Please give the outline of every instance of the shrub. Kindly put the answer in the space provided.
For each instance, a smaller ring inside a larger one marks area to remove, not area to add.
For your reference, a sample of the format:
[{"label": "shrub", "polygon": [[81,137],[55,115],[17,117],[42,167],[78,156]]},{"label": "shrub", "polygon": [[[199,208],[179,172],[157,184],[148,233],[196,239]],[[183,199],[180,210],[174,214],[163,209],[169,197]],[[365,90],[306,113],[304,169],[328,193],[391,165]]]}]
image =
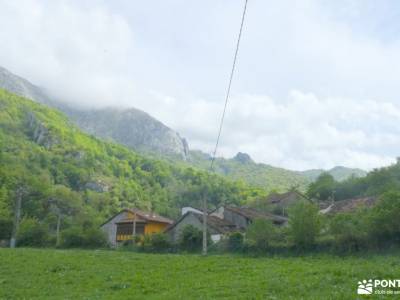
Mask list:
[{"label": "shrub", "polygon": [[292,206],[289,210],[289,226],[288,231],[289,237],[292,243],[297,247],[303,249],[309,248],[313,246],[317,237],[320,233],[321,223],[320,217],[318,213],[318,208],[313,204],[309,202],[303,201],[299,201]]},{"label": "shrub", "polygon": [[229,235],[227,246],[228,250],[232,252],[238,252],[243,250],[244,240],[243,234],[239,232],[234,232]]},{"label": "shrub", "polygon": [[160,252],[166,251],[170,249],[171,248],[171,244],[168,239],[167,235],[163,233],[156,233],[151,235],[151,246],[153,251]]},{"label": "shrub", "polygon": [[357,251],[365,246],[366,238],[366,228],[363,216],[359,213],[342,213],[334,216],[331,220],[329,229],[334,238],[334,243],[336,250],[344,251],[346,252]]},{"label": "shrub", "polygon": [[19,228],[17,238],[17,246],[27,246],[40,247],[48,245],[49,238],[48,229],[46,225],[41,223],[35,218],[24,218],[21,222]]},{"label": "shrub", "polygon": [[368,226],[369,230],[369,234],[372,240],[378,244],[385,243],[399,243],[400,241],[400,192],[393,191],[385,193],[376,205],[371,211]]},{"label": "shrub", "polygon": [[188,225],[184,227],[182,231],[180,240],[179,245],[183,250],[191,251],[195,251],[201,249],[202,245],[202,231],[191,225]]},{"label": "shrub", "polygon": [[76,227],[71,227],[67,229],[62,232],[62,239],[61,246],[67,248],[94,248],[105,247],[107,244],[107,240],[105,234],[99,229],[92,227],[88,228],[84,230],[82,228],[75,226]]},{"label": "shrub", "polygon": [[260,219],[256,219],[248,228],[246,232],[246,243],[251,247],[257,249],[255,250],[263,251],[267,250],[271,242],[276,239],[277,235],[276,229],[270,220]]},{"label": "shrub", "polygon": [[10,239],[13,225],[13,221],[9,219],[0,219],[0,240],[6,239],[4,240],[6,240]]},{"label": "shrub", "polygon": [[94,227],[92,227],[85,230],[84,233],[85,240],[83,241],[85,242],[83,246],[85,247],[96,248],[106,247],[107,245],[107,239],[105,234],[101,229]]}]

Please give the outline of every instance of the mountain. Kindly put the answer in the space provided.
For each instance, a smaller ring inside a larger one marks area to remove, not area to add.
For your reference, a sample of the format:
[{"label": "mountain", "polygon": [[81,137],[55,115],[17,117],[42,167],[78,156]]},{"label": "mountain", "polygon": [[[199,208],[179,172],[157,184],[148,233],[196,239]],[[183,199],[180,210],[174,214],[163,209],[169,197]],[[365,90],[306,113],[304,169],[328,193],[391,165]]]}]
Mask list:
[{"label": "mountain", "polygon": [[153,154],[160,156],[177,157],[184,160],[187,158],[188,149],[188,145],[185,139],[181,138],[178,133],[168,127],[148,114],[140,110],[132,108],[128,109],[122,109],[108,108],[91,110],[87,109],[75,109],[64,103],[60,102],[52,101],[50,96],[42,89],[22,78],[1,67],[0,68],[0,87],[11,92],[58,109],[67,114],[73,122],[83,130],[100,138],[116,142],[136,150]]},{"label": "mountain", "polygon": [[[272,191],[283,192],[288,190],[293,187],[297,187],[301,191],[305,191],[308,185],[316,179],[325,170],[293,171],[281,168],[271,166],[266,164],[254,162],[248,154],[239,152],[232,159],[218,158],[215,160],[214,169],[217,174],[224,175],[235,180],[242,180],[246,183],[260,187],[269,192]],[[201,151],[190,151],[187,162],[195,167],[206,170],[210,167],[211,156]],[[337,181],[342,181],[354,175],[358,177],[362,177],[366,175],[365,171],[358,169],[354,169],[343,167],[336,167],[325,172],[329,172]]]},{"label": "mountain", "polygon": [[187,167],[181,167],[174,164],[141,155],[124,146],[100,140],[81,131],[68,120],[66,116],[56,110],[15,95],[0,89],[0,235],[2,218],[11,221],[13,203],[17,192],[22,186],[24,191],[23,210],[25,218],[35,218],[43,222],[52,222],[52,206],[55,202],[63,200],[63,204],[71,215],[70,223],[78,222],[99,223],[123,207],[137,207],[174,217],[178,216],[180,207],[186,205],[199,205],[204,190],[207,190],[210,207],[214,207],[221,201],[229,201],[235,203],[250,201],[260,193],[241,183],[236,183],[221,176]]},{"label": "mountain", "polygon": [[333,176],[336,181],[343,181],[353,176],[358,177],[362,177],[366,176],[367,172],[363,170],[355,168],[349,168],[341,166],[337,166],[329,170],[317,169],[309,170],[301,172],[304,176],[308,178],[309,180],[314,181],[316,180],[318,176],[325,172],[328,173]]},{"label": "mountain", "polygon": [[105,109],[85,110],[64,109],[64,111],[76,125],[86,132],[100,138],[116,142],[141,152],[155,154],[162,157],[174,157],[185,160],[189,151],[187,141],[177,133],[146,113],[140,110],[132,108],[128,109],[104,108]]},{"label": "mountain", "polygon": [[18,76],[12,73],[6,69],[0,66],[0,88],[4,89],[10,92],[21,96],[27,98],[34,100],[40,103],[48,105],[52,105],[53,101],[50,100],[50,98],[44,90],[34,85],[25,79]]},{"label": "mountain", "polygon": [[[224,175],[235,180],[241,180],[245,182],[259,187],[269,192],[272,191],[286,191],[292,187],[296,187],[304,191],[311,180],[301,174],[301,173],[271,166],[263,163],[255,163],[248,154],[242,153],[239,152],[236,156],[230,159],[220,158],[215,159],[214,169],[217,174]],[[187,162],[193,166],[205,170],[209,169],[210,165],[211,156],[200,151],[190,151],[189,157]]]},{"label": "mountain", "polygon": [[[64,103],[52,101],[44,90],[0,67],[0,87],[22,96],[61,110],[79,127],[86,132],[104,140],[118,143],[140,152],[150,154],[155,157],[171,159],[177,164],[188,165],[204,170],[208,170],[210,162],[210,156],[200,151],[189,151],[188,143],[179,134],[148,114],[137,109],[122,109],[110,108],[86,110],[73,108]],[[301,172],[287,170],[260,163],[255,163],[247,153],[239,153],[232,159],[217,158],[215,165],[215,171],[219,174],[254,185],[268,191],[285,191],[294,186],[304,190],[308,184],[316,179],[324,170],[312,170]],[[361,170],[342,167],[336,167],[327,171],[340,181],[350,177],[353,173],[357,176],[364,176],[365,172]]]}]

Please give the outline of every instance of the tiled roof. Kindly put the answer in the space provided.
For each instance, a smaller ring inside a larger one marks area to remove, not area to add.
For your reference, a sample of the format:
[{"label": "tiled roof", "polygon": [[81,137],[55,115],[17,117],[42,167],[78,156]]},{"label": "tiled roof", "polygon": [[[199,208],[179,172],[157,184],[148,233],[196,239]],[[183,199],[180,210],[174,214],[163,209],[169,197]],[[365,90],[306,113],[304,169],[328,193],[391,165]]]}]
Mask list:
[{"label": "tiled roof", "polygon": [[136,213],[138,216],[147,221],[152,221],[156,222],[172,224],[173,222],[173,220],[166,218],[154,213],[155,212],[149,212],[143,211],[136,209],[128,209],[128,211],[132,213]]},{"label": "tiled roof", "polygon": [[359,197],[361,198],[356,198],[337,201],[332,204],[326,208],[320,210],[320,213],[325,214],[334,214],[344,212],[351,212],[355,211],[360,208],[365,207],[371,207],[376,203],[377,199],[376,197]]},{"label": "tiled roof", "polygon": [[298,198],[302,199],[309,200],[306,196],[299,192],[295,190],[293,190],[288,192],[280,194],[281,193],[274,193],[270,194],[267,198],[267,202],[271,204],[275,204],[289,202],[297,199]]},{"label": "tiled roof", "polygon": [[276,223],[283,223],[287,222],[288,219],[285,217],[272,214],[265,212],[261,212],[252,208],[244,207],[225,206],[224,208],[231,211],[243,216],[248,219],[252,220],[257,219],[267,219],[271,220]]},{"label": "tiled roof", "polygon": [[[216,231],[220,233],[227,233],[236,230],[236,226],[233,224],[223,219],[219,218],[215,216],[208,215],[207,218],[207,226],[211,227],[212,228]],[[197,218],[200,222],[203,222],[203,214],[200,214],[193,211],[189,211],[183,215],[173,224],[166,228],[165,232],[167,232],[171,230],[185,218],[190,215],[192,215]]]},{"label": "tiled roof", "polygon": [[[163,223],[172,224],[173,220],[161,216],[152,212],[140,211],[142,210],[134,209],[124,209],[111,217],[100,226],[102,226],[110,221],[116,216],[124,212],[136,213],[138,217],[145,221],[149,221]],[[129,222],[129,221],[130,220],[126,219],[124,220],[119,222],[119,223],[123,223],[124,221]]]}]

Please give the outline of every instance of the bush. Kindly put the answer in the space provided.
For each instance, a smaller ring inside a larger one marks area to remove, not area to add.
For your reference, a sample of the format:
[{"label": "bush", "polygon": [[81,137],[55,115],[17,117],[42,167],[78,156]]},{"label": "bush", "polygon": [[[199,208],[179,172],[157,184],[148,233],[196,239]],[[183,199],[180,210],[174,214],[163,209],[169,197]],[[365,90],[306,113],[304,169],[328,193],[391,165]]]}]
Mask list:
[{"label": "bush", "polygon": [[196,251],[202,248],[202,235],[203,235],[202,231],[191,225],[188,225],[184,227],[182,231],[180,240],[179,245],[183,250],[192,251]]},{"label": "bush", "polygon": [[267,250],[271,242],[275,240],[277,236],[276,228],[275,227],[270,220],[260,219],[256,219],[248,228],[246,232],[246,244],[252,248],[255,248],[256,250],[263,251]]},{"label": "bush", "polygon": [[75,226],[62,231],[62,238],[61,247],[70,248],[98,248],[107,246],[107,240],[105,234],[99,229],[92,227],[82,230],[82,228]]},{"label": "bush", "polygon": [[24,218],[21,222],[19,228],[17,236],[17,246],[23,246],[42,247],[48,245],[49,239],[48,229],[46,225],[41,223],[35,218]]},{"label": "bush", "polygon": [[228,250],[232,252],[238,252],[243,250],[244,242],[244,238],[242,233],[238,232],[234,232],[229,235],[227,246]]},{"label": "bush", "polygon": [[157,252],[161,252],[169,250],[171,248],[171,244],[168,239],[166,234],[162,233],[156,233],[151,235],[151,242],[152,250]]},{"label": "bush", "polygon": [[315,241],[320,232],[321,225],[321,221],[320,216],[318,213],[318,208],[313,204],[309,202],[303,201],[299,201],[292,206],[289,210],[289,226],[288,231],[289,237],[292,243],[297,247],[301,249],[306,249],[311,247],[315,245]]},{"label": "bush", "polygon": [[363,216],[359,213],[342,213],[334,216],[330,222],[329,232],[333,235],[334,239],[334,245],[337,250],[346,252],[357,251],[365,247],[366,240],[367,236],[366,232],[366,228]]},{"label": "bush", "polygon": [[385,193],[381,199],[371,211],[368,225],[370,238],[372,239],[372,241],[379,245],[393,243],[395,244],[400,242],[400,192],[394,191]]},{"label": "bush", "polygon": [[0,240],[7,240],[11,238],[11,234],[13,225],[13,221],[8,219],[0,219]]}]

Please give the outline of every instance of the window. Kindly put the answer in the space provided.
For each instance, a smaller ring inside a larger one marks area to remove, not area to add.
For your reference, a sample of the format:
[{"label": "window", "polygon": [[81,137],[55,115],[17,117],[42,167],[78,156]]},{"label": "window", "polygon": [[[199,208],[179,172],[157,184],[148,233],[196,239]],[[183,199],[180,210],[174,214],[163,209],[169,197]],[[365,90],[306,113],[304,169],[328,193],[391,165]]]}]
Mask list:
[{"label": "window", "polygon": [[[121,224],[117,224],[117,240],[126,240],[126,237],[134,235],[133,234],[133,223],[123,223]],[[145,224],[141,223],[136,223],[136,235],[142,235],[144,234],[144,230]]]}]

